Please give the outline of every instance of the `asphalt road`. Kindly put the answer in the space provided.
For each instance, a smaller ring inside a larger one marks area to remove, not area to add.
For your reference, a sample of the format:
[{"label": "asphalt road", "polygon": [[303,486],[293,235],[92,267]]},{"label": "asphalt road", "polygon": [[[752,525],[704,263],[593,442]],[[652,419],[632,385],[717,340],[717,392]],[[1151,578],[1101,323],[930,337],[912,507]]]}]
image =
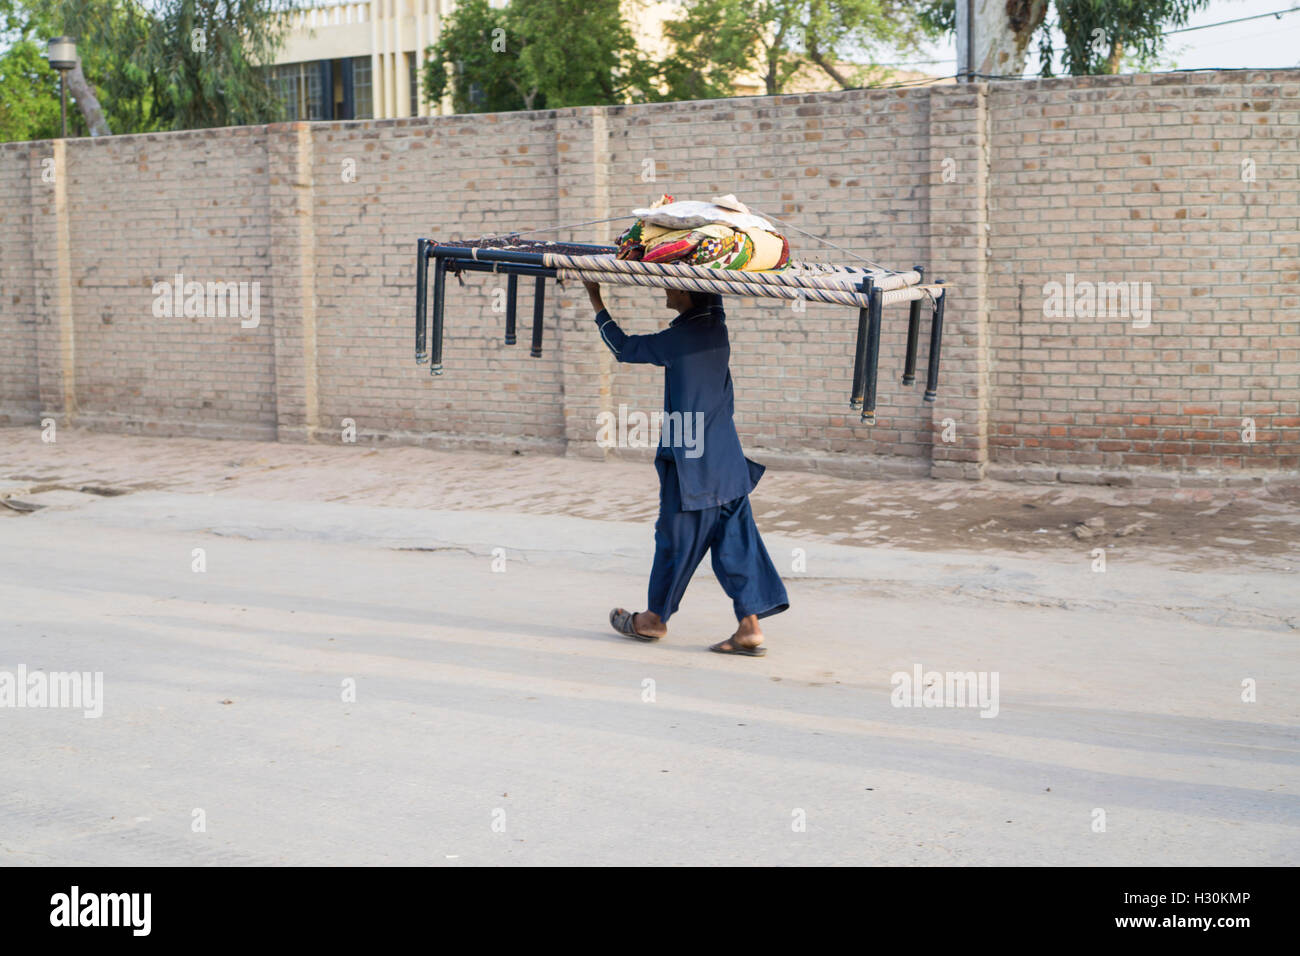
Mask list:
[{"label": "asphalt road", "polygon": [[[704,565],[666,641],[649,646],[617,638],[604,621],[611,605],[640,606],[651,548],[649,525],[549,516],[259,501],[223,495],[141,493],[114,497],[74,496],[31,514],[0,517],[0,670],[103,672],[103,715],[94,719],[73,708],[0,707],[0,864],[1274,864],[1300,863],[1300,789],[1294,575],[1231,568],[1196,574],[1114,561],[1100,574],[1086,560],[865,549],[767,537],[780,566],[801,546],[808,570],[788,574],[792,610],[769,621],[767,659],[723,658],[704,649],[729,631],[729,605]],[[997,716],[983,718],[979,707],[894,707],[892,675],[914,670],[997,674]],[[1256,702],[1241,701],[1244,679],[1256,681]]]}]

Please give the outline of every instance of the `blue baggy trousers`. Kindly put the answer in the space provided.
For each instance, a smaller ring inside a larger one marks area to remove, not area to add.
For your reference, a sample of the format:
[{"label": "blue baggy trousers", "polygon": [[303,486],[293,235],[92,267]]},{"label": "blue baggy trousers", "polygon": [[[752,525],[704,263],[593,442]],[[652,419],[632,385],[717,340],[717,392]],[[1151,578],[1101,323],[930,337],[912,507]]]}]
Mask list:
[{"label": "blue baggy trousers", "polygon": [[648,608],[666,621],[677,611],[684,592],[706,551],[712,551],[712,568],[725,593],[732,599],[737,621],[752,614],[762,618],[788,609],[787,591],[761,539],[746,495],[719,506],[683,511],[675,464],[671,458],[659,457],[654,461],[660,477],[660,512],[655,527],[655,556],[648,589]]}]

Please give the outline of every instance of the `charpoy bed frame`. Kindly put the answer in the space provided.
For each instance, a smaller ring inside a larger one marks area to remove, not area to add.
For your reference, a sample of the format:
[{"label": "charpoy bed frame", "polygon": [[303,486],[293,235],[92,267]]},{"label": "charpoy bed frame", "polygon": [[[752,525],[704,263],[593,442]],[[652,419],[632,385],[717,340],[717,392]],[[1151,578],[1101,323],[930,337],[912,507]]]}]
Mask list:
[{"label": "charpoy bed frame", "polygon": [[[415,350],[417,364],[429,363],[432,375],[443,374],[443,335],[447,276],[477,271],[507,275],[504,344],[516,344],[518,281],[521,276],[534,279],[531,356],[542,356],[546,279],[583,281],[824,302],[859,308],[850,407],[861,412],[861,422],[874,425],[883,312],[886,305],[910,304],[902,384],[914,385],[921,324],[921,305],[927,300],[931,306],[930,340],[924,401],[933,402],[937,394],[946,289],[941,281],[923,285],[924,268],[916,266],[908,273],[794,262],[779,272],[724,271],[680,263],[661,264],[618,259],[613,246],[537,241],[510,236],[450,244],[422,238],[417,241]],[[430,324],[429,271],[432,266],[432,320]]]}]

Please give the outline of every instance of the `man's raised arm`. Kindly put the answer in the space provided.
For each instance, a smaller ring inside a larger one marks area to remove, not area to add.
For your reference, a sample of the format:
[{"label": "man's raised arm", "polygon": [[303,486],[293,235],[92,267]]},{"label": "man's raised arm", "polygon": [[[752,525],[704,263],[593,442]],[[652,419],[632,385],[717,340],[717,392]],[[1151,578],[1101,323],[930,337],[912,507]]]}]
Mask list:
[{"label": "man's raised arm", "polygon": [[592,305],[596,312],[595,320],[603,340],[619,363],[646,363],[662,366],[667,364],[669,352],[665,338],[675,330],[670,328],[653,335],[627,335],[610,316],[603,302],[599,284],[583,280]]}]

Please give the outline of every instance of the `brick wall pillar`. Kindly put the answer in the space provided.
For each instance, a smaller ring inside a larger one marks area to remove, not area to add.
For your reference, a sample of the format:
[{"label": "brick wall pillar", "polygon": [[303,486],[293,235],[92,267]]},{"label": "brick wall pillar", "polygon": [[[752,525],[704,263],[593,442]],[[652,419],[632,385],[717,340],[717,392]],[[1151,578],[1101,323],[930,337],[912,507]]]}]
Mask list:
[{"label": "brick wall pillar", "polygon": [[941,279],[952,287],[945,309],[938,396],[932,408],[932,477],[982,479],[987,463],[990,394],[987,285],[989,144],[986,83],[931,88],[930,108],[930,253],[926,281]]},{"label": "brick wall pillar", "polygon": [[56,140],[48,144],[48,149],[37,147],[29,151],[32,215],[32,257],[40,412],[42,418],[50,416],[62,423],[72,423],[77,412],[74,319],[72,307],[70,244],[66,187],[66,141]]},{"label": "brick wall pillar", "polygon": [[[610,451],[596,444],[598,414],[611,408],[613,357],[599,342],[586,292],[580,283],[568,283],[563,290],[556,290],[555,311],[561,353],[566,449],[566,455],[602,458]],[[557,223],[564,224],[607,218],[611,215],[609,192],[609,141],[605,110],[591,107],[558,110],[556,122],[557,186]],[[575,231],[576,237],[591,236],[597,242],[613,241],[613,224],[602,224]],[[558,238],[568,238],[568,233],[559,233]]]},{"label": "brick wall pillar", "polygon": [[268,206],[270,245],[269,290],[264,290],[263,301],[268,302],[274,340],[277,439],[281,441],[310,441],[318,424],[315,279],[316,269],[314,217],[313,144],[309,123],[295,122],[268,126]]}]

